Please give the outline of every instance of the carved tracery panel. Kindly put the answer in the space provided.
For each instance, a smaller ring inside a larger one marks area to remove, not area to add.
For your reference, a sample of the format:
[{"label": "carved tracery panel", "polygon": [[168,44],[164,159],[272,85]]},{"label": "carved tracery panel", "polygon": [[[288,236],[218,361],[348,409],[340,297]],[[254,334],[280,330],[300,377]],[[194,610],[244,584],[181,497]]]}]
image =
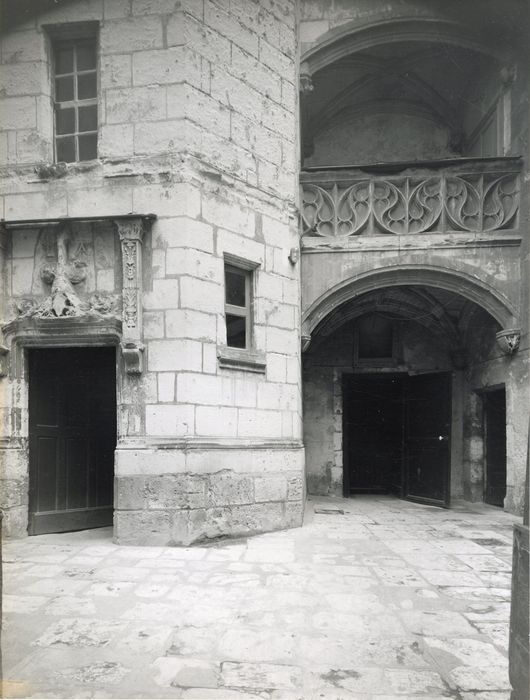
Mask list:
[{"label": "carved tracery panel", "polygon": [[357,235],[410,234],[433,232],[466,232],[481,233],[512,228],[517,225],[520,188],[518,172],[492,173],[466,174],[436,173],[425,177],[409,176],[389,178],[366,178],[353,180],[317,183],[314,179],[302,184],[302,233],[306,235],[344,237]]}]

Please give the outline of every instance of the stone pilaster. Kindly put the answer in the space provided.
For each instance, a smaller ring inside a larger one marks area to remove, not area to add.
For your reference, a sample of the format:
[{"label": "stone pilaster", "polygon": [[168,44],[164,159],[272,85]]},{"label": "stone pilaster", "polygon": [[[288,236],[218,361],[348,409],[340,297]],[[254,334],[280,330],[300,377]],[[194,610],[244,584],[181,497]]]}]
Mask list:
[{"label": "stone pilaster", "polygon": [[115,220],[121,245],[122,261],[122,318],[123,328],[122,353],[127,373],[132,374],[140,374],[143,370],[142,315],[141,290],[142,286],[142,246],[144,230],[144,222],[142,218]]}]

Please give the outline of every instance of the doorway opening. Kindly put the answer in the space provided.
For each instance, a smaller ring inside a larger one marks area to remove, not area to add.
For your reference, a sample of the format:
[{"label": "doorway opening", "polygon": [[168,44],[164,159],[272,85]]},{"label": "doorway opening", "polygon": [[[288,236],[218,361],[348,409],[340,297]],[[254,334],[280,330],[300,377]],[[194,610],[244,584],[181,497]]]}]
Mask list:
[{"label": "doorway opening", "polygon": [[505,387],[483,393],[484,421],[485,471],[484,476],[484,501],[491,505],[503,507],[506,494],[506,396]]},{"label": "doorway opening", "polygon": [[393,493],[410,500],[445,506],[449,503],[451,403],[451,374],[446,372],[417,375],[377,373],[344,375],[343,388],[344,493],[348,496],[357,493]]},{"label": "doorway opening", "polygon": [[30,535],[86,529],[113,525],[113,510],[114,453],[116,442],[116,356],[114,347],[29,349],[29,522],[28,531]]}]

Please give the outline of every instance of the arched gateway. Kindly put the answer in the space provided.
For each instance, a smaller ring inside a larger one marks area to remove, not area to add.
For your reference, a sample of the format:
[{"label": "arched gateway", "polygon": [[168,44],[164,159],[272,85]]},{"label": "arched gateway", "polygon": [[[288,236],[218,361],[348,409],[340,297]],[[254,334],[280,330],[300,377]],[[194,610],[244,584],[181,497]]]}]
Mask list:
[{"label": "arched gateway", "polygon": [[314,37],[302,45],[302,138],[304,154],[301,176],[302,262],[302,334],[304,398],[304,436],[309,493],[342,495],[382,491],[445,506],[451,497],[485,501],[515,511],[520,508],[524,486],[524,451],[528,398],[524,251],[527,244],[522,230],[520,137],[511,105],[520,88],[513,71],[514,49],[501,17],[497,17],[495,42],[477,16],[469,23],[462,7],[456,13],[441,4],[422,4],[421,14],[413,1],[356,7],[352,16],[331,17],[326,31],[315,38],[309,20],[306,36]]}]

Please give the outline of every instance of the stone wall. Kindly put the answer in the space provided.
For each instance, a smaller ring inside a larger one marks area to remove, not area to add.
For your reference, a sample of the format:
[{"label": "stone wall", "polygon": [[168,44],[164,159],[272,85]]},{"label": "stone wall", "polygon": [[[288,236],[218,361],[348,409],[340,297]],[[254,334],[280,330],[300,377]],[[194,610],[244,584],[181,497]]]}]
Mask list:
[{"label": "stone wall", "polygon": [[[289,261],[290,248],[297,248],[297,41],[294,2],[270,3],[242,0],[229,4],[200,0],[172,2],[79,0],[27,18],[1,37],[1,135],[0,213],[7,220],[89,217],[108,219],[131,212],[156,216],[144,234],[142,287],[144,371],[140,377],[121,373],[118,389],[118,443],[116,457],[115,532],[118,542],[188,543],[201,538],[247,533],[301,524],[303,503],[299,337],[299,267]],[[59,173],[42,168],[52,161],[52,111],[50,99],[50,38],[54,28],[68,22],[97,22],[99,41],[99,160],[69,165]],[[218,358],[226,343],[224,311],[224,261],[227,256],[253,268],[253,359],[259,358],[259,367],[221,366]],[[10,231],[8,267],[16,272],[13,293],[35,295],[31,274],[19,272],[25,260],[29,271],[39,234],[29,229]],[[17,425],[7,418],[6,436],[11,445],[27,436],[27,422]],[[8,388],[6,416],[25,406],[13,380]],[[19,511],[12,533],[23,534],[26,502],[9,504]],[[120,251],[113,223],[108,225],[103,245]],[[97,271],[98,282],[110,290],[112,266]],[[18,472],[27,471],[27,455],[18,456]],[[9,302],[4,321],[12,321],[17,312]],[[122,269],[118,252],[114,270]]]}]

